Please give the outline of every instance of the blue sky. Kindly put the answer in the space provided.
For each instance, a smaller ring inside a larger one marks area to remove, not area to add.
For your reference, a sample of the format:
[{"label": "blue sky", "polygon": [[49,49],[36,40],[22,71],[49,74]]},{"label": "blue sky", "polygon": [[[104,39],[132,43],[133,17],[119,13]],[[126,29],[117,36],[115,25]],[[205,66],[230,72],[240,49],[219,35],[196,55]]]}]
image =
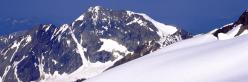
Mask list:
[{"label": "blue sky", "polygon": [[[145,1],[137,0],[81,0],[0,0],[0,19],[12,18],[13,19],[31,19],[36,22],[32,24],[45,23],[52,23],[58,25],[65,23],[70,23],[84,12],[91,6],[95,6],[98,5],[106,8],[117,9],[131,10],[132,11],[145,13],[147,14],[156,20],[166,24],[169,24],[177,26],[186,30],[193,33],[202,33],[207,32],[213,29],[234,21],[240,16],[245,9],[248,9],[248,0],[147,0]],[[30,24],[25,27],[25,25],[13,27],[11,29],[6,26],[0,25],[0,34],[4,34],[16,31],[23,30],[33,27]]]}]

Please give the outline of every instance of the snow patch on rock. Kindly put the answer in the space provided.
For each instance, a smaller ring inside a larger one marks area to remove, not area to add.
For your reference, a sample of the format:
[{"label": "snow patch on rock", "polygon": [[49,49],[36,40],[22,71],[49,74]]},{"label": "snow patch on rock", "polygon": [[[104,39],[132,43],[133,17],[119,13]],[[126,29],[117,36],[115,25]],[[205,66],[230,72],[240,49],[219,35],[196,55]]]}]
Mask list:
[{"label": "snow patch on rock", "polygon": [[102,50],[106,51],[111,52],[115,51],[126,52],[128,51],[126,47],[113,40],[109,39],[100,39],[101,42],[103,42],[103,44],[99,50],[97,51],[104,51]]},{"label": "snow patch on rock", "polygon": [[44,31],[48,31],[52,25],[53,24],[48,24],[50,25],[45,25],[42,27],[46,30]]},{"label": "snow patch on rock", "polygon": [[141,15],[147,20],[153,23],[153,25],[158,29],[158,33],[161,37],[162,36],[170,34],[174,34],[177,30],[177,28],[173,26],[169,25],[166,25],[157,21],[156,21],[147,15],[143,13],[135,13]]},{"label": "snow patch on rock", "polygon": [[248,30],[244,30],[240,35],[240,36],[248,34]]},{"label": "snow patch on rock", "polygon": [[75,21],[83,20],[84,18],[84,14],[82,14],[82,15],[78,17]]},{"label": "snow patch on rock", "polygon": [[239,31],[242,25],[243,24],[240,24],[234,27],[233,28],[232,30],[226,33],[219,33],[218,36],[219,40],[225,40],[230,39],[234,37],[235,37],[235,36]]}]

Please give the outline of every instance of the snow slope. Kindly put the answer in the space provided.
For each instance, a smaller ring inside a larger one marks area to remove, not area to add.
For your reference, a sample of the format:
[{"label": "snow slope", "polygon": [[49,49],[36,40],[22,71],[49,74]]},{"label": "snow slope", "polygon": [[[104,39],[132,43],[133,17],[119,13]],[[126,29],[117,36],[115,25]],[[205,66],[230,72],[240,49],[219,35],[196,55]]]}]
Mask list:
[{"label": "snow slope", "polygon": [[190,39],[176,43],[145,56],[122,65],[107,71],[96,77],[85,81],[88,82],[100,82],[98,81],[105,82],[248,82],[248,65],[247,67],[248,60],[248,35],[239,36],[235,38],[226,40],[217,40],[213,35],[209,34],[201,35]]},{"label": "snow slope", "polygon": [[176,32],[177,31],[176,27],[168,25],[166,25],[157,21],[156,21],[147,15],[143,13],[135,13],[141,15],[142,16],[147,20],[151,21],[155,26],[155,28],[156,26],[158,30],[158,34],[161,36],[167,35],[164,33],[171,34],[172,34]]}]

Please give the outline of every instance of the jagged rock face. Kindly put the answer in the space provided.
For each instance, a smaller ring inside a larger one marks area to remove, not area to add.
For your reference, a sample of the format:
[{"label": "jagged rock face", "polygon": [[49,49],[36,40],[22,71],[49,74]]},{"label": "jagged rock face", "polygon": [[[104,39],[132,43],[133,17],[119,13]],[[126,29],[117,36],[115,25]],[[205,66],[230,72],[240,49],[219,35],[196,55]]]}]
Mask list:
[{"label": "jagged rock face", "polygon": [[240,17],[238,20],[238,21],[235,22],[235,24],[239,24],[248,25],[248,10],[246,10]]},{"label": "jagged rock face", "polygon": [[51,24],[47,25],[39,25],[32,29],[27,31],[19,32],[0,37],[0,49],[1,53],[0,58],[0,78],[3,82],[32,81],[46,81],[52,79],[56,81],[66,79],[64,80],[74,81],[92,77],[111,67],[115,66],[145,55],[162,47],[192,36],[188,33],[175,27],[169,26],[166,29],[170,28],[176,31],[162,31],[161,27],[157,27],[153,20],[148,19],[145,15],[122,10],[118,11],[104,8],[98,6],[90,8],[90,9],[71,24],[65,24],[59,27],[57,27]]},{"label": "jagged rock face", "polygon": [[[55,70],[56,71],[60,73],[67,72],[65,73],[70,73],[77,69],[78,67],[82,65],[80,57],[80,55],[72,50],[75,49],[75,43],[72,42],[69,47],[66,42],[67,40],[71,40],[71,37],[66,35],[67,34],[61,34],[58,36],[54,36],[53,32],[59,32],[54,30],[58,29],[51,25],[41,25],[25,33],[21,36],[18,37],[14,40],[7,46],[1,50],[1,54],[0,58],[1,64],[0,73],[4,77],[4,81],[17,81],[17,79],[12,77],[14,77],[14,76],[19,78],[19,80],[24,81],[29,81],[36,80],[40,78],[40,64],[44,65],[42,71],[53,74]],[[61,39],[59,42],[58,38],[65,35],[66,39]],[[50,28],[48,29],[46,31],[46,28]],[[12,35],[9,36],[12,37]]]},{"label": "jagged rock face", "polygon": [[[84,40],[82,44],[86,46],[83,47],[87,48],[87,52],[86,53],[90,54],[91,61],[93,62],[100,61],[97,59],[93,59],[100,56],[97,55],[100,55],[101,51],[98,52],[102,44],[100,40],[101,38],[113,40],[126,47],[128,51],[132,52],[136,49],[139,44],[143,44],[149,41],[155,40],[159,40],[159,36],[157,35],[155,31],[150,31],[148,27],[141,26],[140,24],[136,23],[128,25],[128,23],[132,21],[135,16],[136,15],[133,15],[129,16],[126,11],[115,11],[99,8],[99,10],[93,9],[88,12],[84,14],[84,18],[81,20],[76,21],[76,23],[72,26],[75,28],[73,28],[76,34],[75,34],[77,38],[81,38]],[[153,26],[149,26],[155,30],[158,30]],[[136,17],[138,18],[142,18],[143,17],[137,15]],[[107,58],[113,59],[113,57],[109,57]],[[107,61],[100,60],[102,62],[106,62]],[[104,59],[105,58],[100,58],[100,59]]]},{"label": "jagged rock face", "polygon": [[[214,32],[213,31],[213,35],[219,38],[220,39],[223,37],[230,37],[228,38],[239,36],[245,34],[247,34],[248,32],[248,11],[246,10],[239,18],[236,22],[226,25],[219,29]],[[223,34],[228,34],[226,35]]]}]

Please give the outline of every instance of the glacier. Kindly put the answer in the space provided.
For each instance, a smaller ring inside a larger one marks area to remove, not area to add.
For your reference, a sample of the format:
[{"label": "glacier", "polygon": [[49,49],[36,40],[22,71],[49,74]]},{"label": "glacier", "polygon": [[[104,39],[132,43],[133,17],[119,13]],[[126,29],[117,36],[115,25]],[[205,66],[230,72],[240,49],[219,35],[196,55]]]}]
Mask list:
[{"label": "glacier", "polygon": [[248,55],[248,35],[243,35],[236,37],[232,39],[224,40],[219,40],[210,33],[207,34],[199,35],[187,40],[181,41],[177,43],[168,46],[145,56],[129,62],[107,71],[93,78],[86,80],[86,82],[100,82],[98,81],[107,82],[247,82],[248,80],[248,65],[247,67],[248,59],[247,61]]}]

